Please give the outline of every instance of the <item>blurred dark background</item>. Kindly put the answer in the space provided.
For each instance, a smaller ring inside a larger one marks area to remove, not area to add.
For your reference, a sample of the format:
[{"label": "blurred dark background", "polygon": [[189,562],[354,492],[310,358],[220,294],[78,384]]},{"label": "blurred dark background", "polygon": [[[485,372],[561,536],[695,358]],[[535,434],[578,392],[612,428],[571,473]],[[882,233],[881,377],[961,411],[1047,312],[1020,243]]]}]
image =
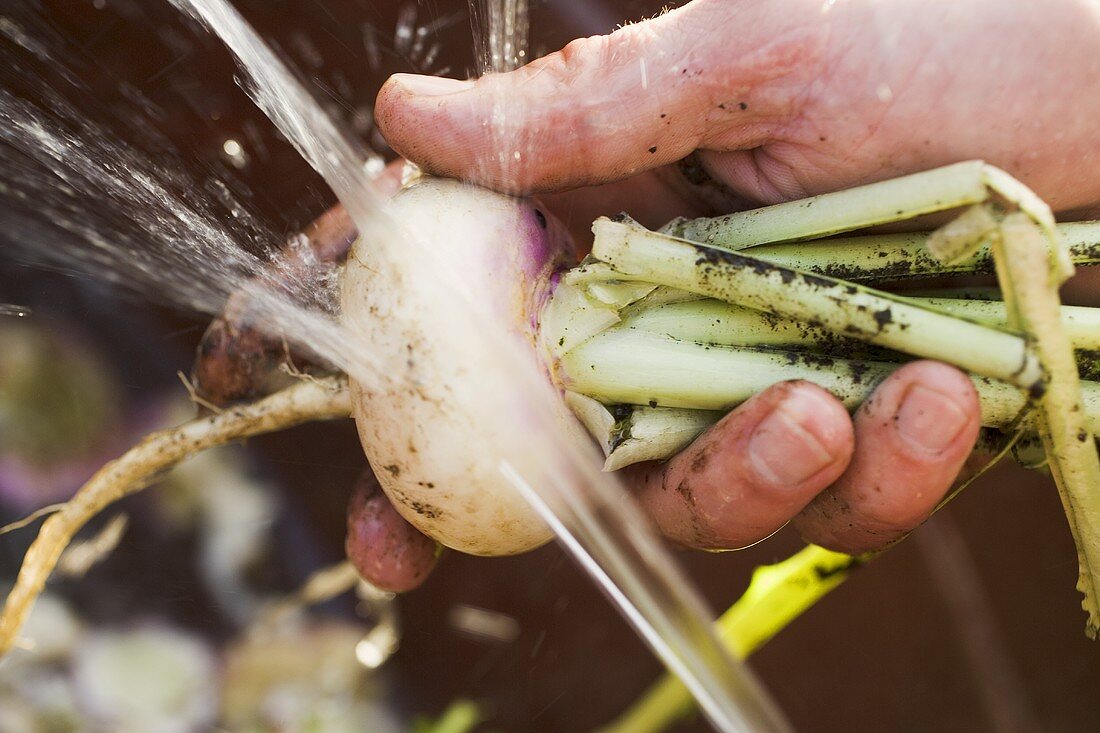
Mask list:
[{"label": "blurred dark background", "polygon": [[[1076,559],[1056,493],[1048,477],[1003,465],[984,477],[899,547],[861,571],[755,656],[751,663],[799,731],[962,731],[1095,731],[1100,710],[1100,648],[1085,639],[1076,583]],[[579,731],[608,720],[644,690],[661,669],[608,603],[555,546],[520,557],[486,560],[448,553],[427,585],[400,600],[405,628],[402,648],[388,664],[402,710],[439,711],[458,696],[482,701],[492,716],[485,729],[515,731]],[[279,237],[298,230],[334,202],[332,195],[238,88],[232,61],[217,41],[205,36],[160,0],[0,0],[5,53],[24,53],[12,41],[11,22],[37,38],[69,69],[46,80],[70,88],[90,117],[137,145],[150,140],[197,183],[220,179]],[[372,124],[373,95],[389,73],[411,70],[464,77],[474,69],[468,8],[463,1],[237,0],[235,5],[312,84],[318,100],[379,152],[388,152]],[[189,314],[71,273],[29,267],[0,255],[0,302],[28,306],[39,326],[76,331],[105,355],[132,405],[164,390],[179,389],[175,373],[187,370],[208,316]],[[250,442],[257,469],[281,486],[285,502],[276,574],[289,587],[342,552],[345,504],[352,481],[365,464],[351,423],[308,426]],[[155,610],[215,636],[231,632],[188,568],[194,537],[168,538],[136,521],[118,554],[66,589],[93,618],[118,619]],[[545,0],[531,4],[532,49],[536,55],[660,10],[659,3]],[[800,545],[786,530],[749,550],[726,554],[681,553],[678,557],[717,612],[739,596],[754,566],[784,558]],[[462,603],[509,615],[519,622],[519,636],[507,643],[464,636],[447,623],[447,612]],[[0,538],[0,577],[12,576],[26,539],[23,535]],[[0,69],[0,87],[29,95],[28,80],[10,65]],[[400,25],[429,28],[416,48],[395,38]],[[238,142],[241,155],[226,152],[229,140]],[[698,720],[681,730],[708,729]],[[0,247],[14,247],[0,231]]]}]

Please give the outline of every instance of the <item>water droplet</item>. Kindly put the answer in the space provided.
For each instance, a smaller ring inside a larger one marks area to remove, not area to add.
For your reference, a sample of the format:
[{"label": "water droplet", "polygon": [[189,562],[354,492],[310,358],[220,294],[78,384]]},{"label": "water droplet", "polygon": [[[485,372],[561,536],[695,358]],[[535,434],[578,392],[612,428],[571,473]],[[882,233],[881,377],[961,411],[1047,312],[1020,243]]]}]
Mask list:
[{"label": "water droplet", "polygon": [[385,161],[379,156],[375,156],[366,160],[364,164],[364,171],[369,177],[374,178],[382,174],[385,168]]},{"label": "water droplet", "polygon": [[248,156],[240,142],[232,138],[227,138],[222,145],[222,150],[225,157],[235,168],[240,169],[247,167],[249,161]]},{"label": "water droplet", "polygon": [[447,615],[448,623],[454,628],[462,633],[488,641],[507,643],[514,641],[519,637],[521,630],[520,624],[514,617],[498,612],[465,604],[457,604],[452,606]]},{"label": "water droplet", "polygon": [[409,3],[403,6],[400,11],[395,29],[394,38],[394,46],[397,53],[402,55],[406,55],[410,49],[413,37],[417,13],[417,8],[415,4]]}]

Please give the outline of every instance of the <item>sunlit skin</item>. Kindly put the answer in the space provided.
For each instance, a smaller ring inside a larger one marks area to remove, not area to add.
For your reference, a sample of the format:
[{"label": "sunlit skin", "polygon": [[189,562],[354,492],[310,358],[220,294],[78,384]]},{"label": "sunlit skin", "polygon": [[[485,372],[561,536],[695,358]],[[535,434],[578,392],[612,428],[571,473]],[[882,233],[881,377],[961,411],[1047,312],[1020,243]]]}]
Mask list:
[{"label": "sunlit skin", "polygon": [[[701,215],[806,196],[979,157],[1021,178],[1058,211],[1082,210],[1100,203],[1100,22],[1100,4],[1080,0],[965,3],[784,0],[769,3],[696,0],[677,10],[604,36],[580,40],[515,72],[470,82],[398,74],[378,94],[376,120],[393,148],[428,171],[514,192],[538,192],[581,238],[595,216],[624,210],[651,227],[678,215]],[[940,364],[918,361],[895,372],[852,418],[833,397],[809,383],[780,384],[741,406],[669,463],[629,470],[643,502],[667,536],[685,546],[728,549],[757,541],[793,519],[806,540],[851,553],[879,548],[920,524],[948,489],[973,447],[979,427],[977,396],[961,371]],[[507,130],[487,124],[498,102],[506,112]],[[522,154],[495,164],[501,144]],[[694,170],[679,163],[694,152]]]}]

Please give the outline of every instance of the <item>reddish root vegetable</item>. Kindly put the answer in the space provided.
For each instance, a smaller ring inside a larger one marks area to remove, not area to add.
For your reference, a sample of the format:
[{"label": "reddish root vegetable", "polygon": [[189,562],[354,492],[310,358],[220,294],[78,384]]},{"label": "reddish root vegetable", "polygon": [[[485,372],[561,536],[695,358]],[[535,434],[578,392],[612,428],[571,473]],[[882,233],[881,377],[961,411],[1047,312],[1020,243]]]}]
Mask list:
[{"label": "reddish root vegetable", "polygon": [[367,470],[358,479],[348,507],[346,550],[347,556],[362,578],[381,589],[399,593],[415,589],[422,584],[436,564],[440,549],[436,542],[421,533],[399,514],[382,491],[373,473]]},{"label": "reddish root vegetable", "polygon": [[[191,377],[197,396],[212,405],[223,406],[260,397],[286,387],[292,382],[286,368],[318,375],[335,371],[316,357],[289,346],[279,333],[273,333],[258,320],[249,294],[241,292],[230,297],[222,313],[211,322],[198,347]],[[342,263],[358,232],[343,206],[337,205],[322,214],[302,233],[306,247],[285,247],[278,264],[267,277],[270,286],[286,286],[297,276],[310,277],[310,270],[318,264]]]},{"label": "reddish root vegetable", "polygon": [[[219,407],[264,396],[289,386],[292,382],[287,373],[287,367],[317,376],[334,373],[334,369],[315,356],[288,345],[281,334],[271,332],[257,317],[248,293],[240,292],[230,297],[223,312],[211,322],[198,347],[191,377],[197,396],[206,402]],[[317,265],[342,265],[359,232],[345,208],[338,203],[319,216],[292,242],[300,244],[304,240],[305,246],[290,244],[282,251],[278,263],[264,277],[266,286],[289,287],[295,278],[309,282]],[[400,188],[404,161],[396,160],[389,165],[378,180],[379,190],[390,195]]]}]

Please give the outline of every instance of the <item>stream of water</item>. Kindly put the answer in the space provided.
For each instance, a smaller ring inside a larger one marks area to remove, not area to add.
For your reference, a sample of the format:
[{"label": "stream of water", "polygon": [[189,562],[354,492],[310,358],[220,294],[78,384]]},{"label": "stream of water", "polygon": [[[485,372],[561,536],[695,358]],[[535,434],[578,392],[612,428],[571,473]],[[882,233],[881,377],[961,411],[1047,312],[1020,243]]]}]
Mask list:
[{"label": "stream of water", "polygon": [[[190,193],[186,182],[175,177],[169,164],[112,139],[59,96],[46,93],[36,105],[0,89],[0,141],[19,155],[0,177],[0,195],[17,204],[0,209],[0,224],[27,244],[26,255],[55,268],[78,268],[200,312],[217,313],[228,295],[247,287],[261,320],[340,368],[364,385],[403,379],[397,360],[369,352],[335,317],[336,271],[325,267],[273,277],[267,263],[280,243],[233,201],[227,190]],[[616,479],[599,471],[600,460],[589,445],[579,445],[559,432],[550,404],[560,398],[502,331],[480,327],[467,329],[482,336],[481,348],[498,355],[496,373],[481,376],[499,388],[499,410],[523,411],[532,427],[512,444],[489,446],[503,471],[549,523],[564,546],[606,591],[664,662],[681,676],[716,726],[729,731],[785,730],[784,723],[743,665],[727,656],[713,633],[708,612]],[[478,324],[493,324],[468,286],[434,264],[430,245],[418,236],[413,223],[391,221],[375,180],[382,160],[325,112],[298,78],[225,0],[170,0],[176,7],[214,32],[236,56],[248,94],[330,187],[349,212],[365,238],[398,237],[423,264],[422,275],[438,282],[440,308]],[[484,73],[507,71],[527,61],[528,14],[525,1],[491,0],[472,5],[480,70]],[[525,151],[518,149],[508,133],[509,99],[500,99],[492,120],[499,161],[522,166]],[[48,241],[60,242],[50,253],[31,245]],[[211,196],[233,216],[217,216]],[[18,42],[18,28],[0,28]],[[40,57],[48,50],[27,48]]]}]

